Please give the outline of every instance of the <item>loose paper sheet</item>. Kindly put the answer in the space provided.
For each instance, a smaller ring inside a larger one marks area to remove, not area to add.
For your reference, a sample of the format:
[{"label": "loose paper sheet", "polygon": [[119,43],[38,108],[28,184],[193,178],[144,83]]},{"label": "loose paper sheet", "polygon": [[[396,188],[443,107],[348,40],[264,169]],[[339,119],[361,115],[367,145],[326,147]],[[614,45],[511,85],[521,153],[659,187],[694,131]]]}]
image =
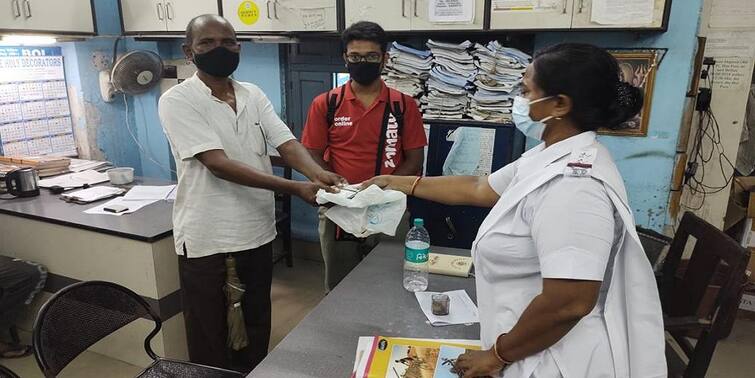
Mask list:
[{"label": "loose paper sheet", "polygon": [[[94,215],[108,215],[121,216],[121,215],[134,213],[144,207],[156,202],[158,200],[127,200],[122,197],[117,197],[103,204],[98,205],[84,211],[84,213]],[[129,209],[120,213],[116,213],[105,211],[104,208],[113,205],[122,205]]]},{"label": "loose paper sheet", "polygon": [[652,24],[654,9],[654,0],[592,0],[591,17],[591,21],[599,24],[610,25],[647,25]]},{"label": "loose paper sheet", "polygon": [[474,22],[476,0],[429,0],[429,21],[436,23],[470,23]]},{"label": "loose paper sheet", "polygon": [[460,127],[446,138],[454,142],[445,161],[443,167],[443,176],[486,176],[491,174],[494,150],[495,134],[495,130],[491,129],[464,127]]},{"label": "loose paper sheet", "polygon": [[430,322],[434,326],[446,326],[451,325],[479,323],[478,309],[465,290],[456,290],[443,293],[449,296],[449,314],[444,316],[434,315],[432,312],[432,295],[439,293],[431,292],[416,292],[415,294],[421,309]]}]

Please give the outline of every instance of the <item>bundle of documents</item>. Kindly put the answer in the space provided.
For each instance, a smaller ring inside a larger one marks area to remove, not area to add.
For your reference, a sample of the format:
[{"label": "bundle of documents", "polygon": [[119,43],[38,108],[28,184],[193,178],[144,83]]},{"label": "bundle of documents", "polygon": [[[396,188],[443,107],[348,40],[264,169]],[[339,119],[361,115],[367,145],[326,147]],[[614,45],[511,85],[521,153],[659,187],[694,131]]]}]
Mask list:
[{"label": "bundle of documents", "polygon": [[71,202],[81,204],[86,204],[124,194],[125,189],[105,186],[98,186],[87,189],[79,190],[74,192],[61,194],[61,198],[68,202]]},{"label": "bundle of documents", "polygon": [[530,56],[516,49],[504,47],[497,41],[491,41],[486,45],[476,44],[472,53],[478,72],[474,80],[476,90],[470,94],[470,106],[466,115],[476,120],[502,122],[511,121],[511,108],[513,101],[512,93],[520,83],[530,59]]},{"label": "bundle of documents", "polygon": [[84,170],[86,171],[76,172],[45,179],[39,181],[39,186],[45,188],[50,188],[54,186],[58,186],[64,188],[77,188],[86,185],[94,185],[108,181],[108,175],[94,170]]},{"label": "bundle of documents", "polygon": [[429,118],[452,119],[461,119],[466,112],[469,103],[468,92],[474,88],[473,82],[477,72],[472,55],[467,51],[473,44],[468,41],[458,44],[440,42],[428,40],[427,45],[433,55],[433,68],[430,72],[430,77],[427,82],[428,94],[421,99],[421,107],[425,115]]},{"label": "bundle of documents", "polygon": [[527,54],[515,49],[502,46],[498,41],[492,41],[485,46],[477,44],[473,53],[475,60],[475,64],[479,67],[479,72],[475,80],[477,91],[470,97],[473,104],[468,115],[473,118],[479,120],[505,121],[510,120],[510,110],[513,100],[512,93],[520,83],[530,58]]},{"label": "bundle of documents", "polygon": [[71,158],[70,163],[69,170],[72,172],[80,172],[84,171],[89,170],[103,171],[112,167],[112,163],[105,161],[98,161],[81,159],[77,159]]},{"label": "bundle of documents", "polygon": [[383,79],[388,86],[412,97],[419,97],[424,91],[424,83],[429,76],[429,72],[432,67],[432,56],[430,51],[419,50],[393,42],[388,52],[389,58],[383,73]]},{"label": "bundle of documents", "polygon": [[459,356],[469,350],[481,350],[479,341],[473,340],[440,340],[375,336],[369,337],[360,337],[358,342],[354,366],[351,376],[353,378],[417,377],[436,378],[459,377],[454,366]]},{"label": "bundle of documents", "polygon": [[30,167],[35,169],[40,177],[47,177],[69,172],[70,158],[38,156],[0,156],[0,163]]}]

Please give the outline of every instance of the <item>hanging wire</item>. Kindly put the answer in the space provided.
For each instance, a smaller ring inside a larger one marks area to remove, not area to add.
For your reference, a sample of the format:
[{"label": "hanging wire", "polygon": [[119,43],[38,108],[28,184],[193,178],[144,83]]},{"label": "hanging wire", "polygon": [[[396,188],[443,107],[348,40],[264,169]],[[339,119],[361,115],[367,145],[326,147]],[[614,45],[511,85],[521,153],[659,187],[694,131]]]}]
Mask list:
[{"label": "hanging wire", "polygon": [[[696,196],[700,197],[699,204],[689,206],[681,203],[684,208],[695,211],[702,209],[708,196],[716,194],[729,188],[734,178],[735,166],[726,155],[722,140],[720,126],[711,108],[699,112],[699,118],[692,151],[690,163],[697,163],[697,172],[689,178],[685,185],[689,190],[691,200]],[[720,185],[714,185],[706,184],[706,174],[712,174],[706,171],[706,165],[712,162],[717,169],[712,173],[719,173],[724,183]],[[710,73],[705,80],[706,86],[712,89],[715,82],[715,64],[710,69]],[[705,145],[710,146],[707,151]]]}]

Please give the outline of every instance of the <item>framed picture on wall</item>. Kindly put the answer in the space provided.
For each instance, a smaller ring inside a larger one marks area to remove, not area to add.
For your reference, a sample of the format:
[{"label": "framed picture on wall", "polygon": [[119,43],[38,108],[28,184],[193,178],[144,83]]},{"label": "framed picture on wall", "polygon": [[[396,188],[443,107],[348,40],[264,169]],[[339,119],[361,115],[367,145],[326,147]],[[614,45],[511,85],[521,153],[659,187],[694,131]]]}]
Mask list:
[{"label": "framed picture on wall", "polygon": [[610,52],[618,61],[619,65],[620,79],[621,80],[641,89],[644,95],[644,104],[639,113],[629,120],[620,125],[617,129],[600,129],[597,133],[605,135],[632,136],[643,137],[647,135],[653,95],[654,83],[657,67],[657,55],[656,51],[639,50],[615,50]]}]

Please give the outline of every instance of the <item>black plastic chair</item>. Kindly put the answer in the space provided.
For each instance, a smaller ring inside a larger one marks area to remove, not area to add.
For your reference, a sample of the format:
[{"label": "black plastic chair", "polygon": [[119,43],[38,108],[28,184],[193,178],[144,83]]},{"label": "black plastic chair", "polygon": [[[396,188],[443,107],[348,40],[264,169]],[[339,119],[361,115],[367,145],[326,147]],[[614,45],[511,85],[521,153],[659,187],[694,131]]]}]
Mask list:
[{"label": "black plastic chair", "polygon": [[146,352],[154,362],[137,377],[186,377],[235,378],[244,376],[237,372],[175,360],[161,358],[155,354],[151,347],[151,341],[161,328],[161,320],[152,310],[144,299],[129,289],[113,283],[98,281],[87,281],[68,286],[56,293],[40,310],[33,329],[33,346],[36,359],[45,377],[55,377],[72,361],[92,345],[114,332],[140,318],[152,319],[156,326],[145,339],[144,346]]},{"label": "black plastic chair", "polygon": [[20,378],[19,376],[8,368],[2,365],[0,365],[0,378]]}]

